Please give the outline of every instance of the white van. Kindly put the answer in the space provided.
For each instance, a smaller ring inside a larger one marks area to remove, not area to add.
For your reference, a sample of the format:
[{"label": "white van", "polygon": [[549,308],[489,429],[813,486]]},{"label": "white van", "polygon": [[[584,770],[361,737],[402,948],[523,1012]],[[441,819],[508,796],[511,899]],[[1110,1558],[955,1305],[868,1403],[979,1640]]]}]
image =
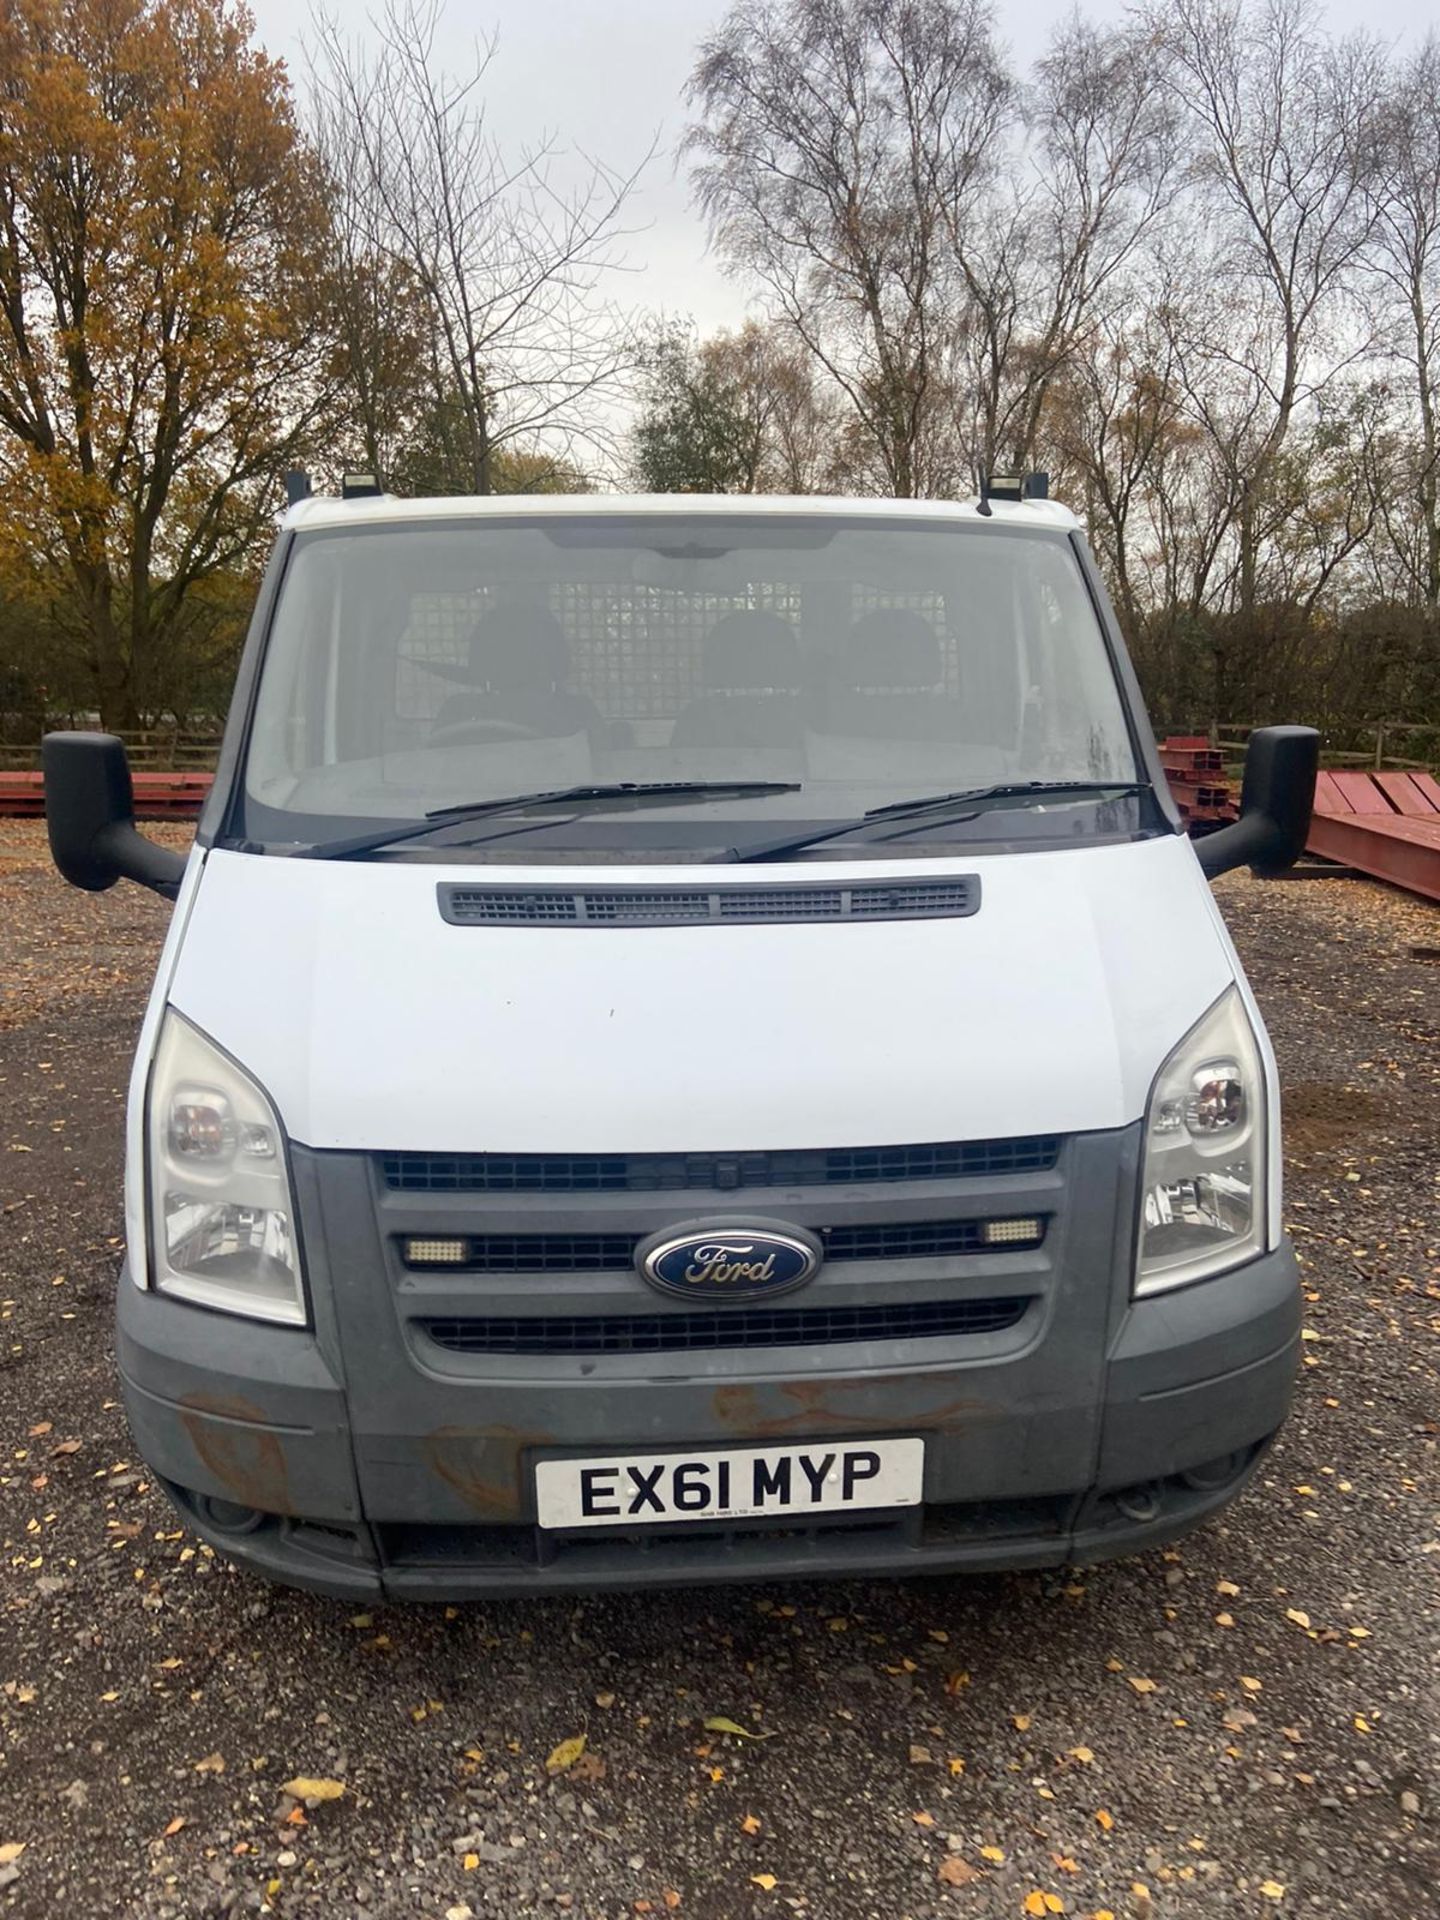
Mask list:
[{"label": "white van", "polygon": [[1205,879],[1229,865],[1283,866],[1305,841],[1317,738],[1298,728],[1253,737],[1240,822],[1192,845],[1169,794],[1115,620],[1074,517],[1020,482],[968,504],[755,498],[304,499],[286,514],[248,637],[213,791],[186,860],[137,834],[122,744],[108,735],[51,735],[43,752],[53,852],[66,878],[95,890],[129,875],[176,900],[132,1079],[117,1357],[135,1443],[198,1535],[267,1576],[341,1595],[437,1598],[647,1583],[1063,1565],[1132,1551],[1183,1534],[1243,1486],[1284,1418],[1298,1355],[1297,1268],[1281,1227],[1277,1074],[1259,1014]]}]

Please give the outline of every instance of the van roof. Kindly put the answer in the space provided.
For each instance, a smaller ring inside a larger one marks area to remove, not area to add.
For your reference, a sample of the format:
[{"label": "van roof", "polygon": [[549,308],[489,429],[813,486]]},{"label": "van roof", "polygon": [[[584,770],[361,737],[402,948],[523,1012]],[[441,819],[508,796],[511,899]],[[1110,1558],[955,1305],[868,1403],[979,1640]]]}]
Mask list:
[{"label": "van roof", "polygon": [[[779,518],[787,516],[863,518],[877,522],[893,520],[991,524],[978,510],[978,500],[950,501],[828,496],[705,495],[689,494],[546,494],[400,498],[383,495],[342,500],[331,496],[312,496],[287,509],[280,524],[294,530],[489,517],[609,516],[724,515]],[[994,525],[1068,531],[1080,525],[1072,512],[1057,501],[1047,500],[990,501]]]}]

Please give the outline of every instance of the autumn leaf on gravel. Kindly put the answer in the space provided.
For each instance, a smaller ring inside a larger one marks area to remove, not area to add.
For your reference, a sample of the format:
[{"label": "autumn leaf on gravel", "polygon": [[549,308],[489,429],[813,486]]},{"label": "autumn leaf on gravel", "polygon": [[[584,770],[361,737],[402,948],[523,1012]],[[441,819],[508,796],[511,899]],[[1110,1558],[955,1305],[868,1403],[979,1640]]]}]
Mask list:
[{"label": "autumn leaf on gravel", "polygon": [[551,1751],[545,1763],[547,1773],[553,1775],[568,1772],[585,1751],[588,1738],[583,1732],[561,1742]]},{"label": "autumn leaf on gravel", "polygon": [[1065,1913],[1065,1903],[1059,1895],[1039,1889],[1035,1889],[1026,1895],[1023,1905],[1023,1911],[1028,1916],[1040,1916]]},{"label": "autumn leaf on gravel", "polygon": [[761,1820],[752,1813],[747,1813],[742,1819],[740,1823],[742,1829],[745,1833],[753,1835],[759,1832],[762,1826]]},{"label": "autumn leaf on gravel", "polygon": [[758,1732],[751,1731],[733,1720],[723,1716],[712,1716],[705,1719],[703,1723],[704,1730],[713,1733],[721,1733],[745,1740],[761,1740],[776,1737],[773,1730]]},{"label": "autumn leaf on gravel", "polygon": [[1104,1832],[1110,1832],[1115,1825],[1113,1816],[1107,1809],[1098,1809],[1093,1816]]},{"label": "autumn leaf on gravel", "polygon": [[1286,1890],[1284,1884],[1271,1880],[1267,1880],[1259,1884],[1259,1891],[1265,1898],[1277,1902],[1283,1900]]},{"label": "autumn leaf on gravel", "polygon": [[1149,1695],[1157,1690],[1157,1684],[1153,1679],[1137,1676],[1129,1676],[1129,1684],[1137,1693]]},{"label": "autumn leaf on gravel", "polygon": [[934,1816],[926,1810],[913,1812],[911,1817],[915,1824],[928,1828],[934,1827],[935,1823]]},{"label": "autumn leaf on gravel", "polygon": [[1087,1746],[1082,1745],[1069,1749],[1069,1756],[1081,1764],[1087,1765],[1092,1763],[1095,1757],[1092,1749]]},{"label": "autumn leaf on gravel", "polygon": [[28,1429],[28,1437],[37,1438],[47,1436],[53,1429],[53,1423],[47,1420],[36,1423]]},{"label": "autumn leaf on gravel", "polygon": [[1301,1610],[1291,1608],[1285,1610],[1285,1618],[1302,1629],[1309,1630],[1311,1623],[1308,1614]]},{"label": "autumn leaf on gravel", "polygon": [[226,1764],[223,1756],[219,1753],[215,1752],[194,1763],[194,1771],[198,1773],[212,1773],[218,1775],[224,1773]]},{"label": "autumn leaf on gravel", "polygon": [[167,1838],[172,1837],[184,1828],[187,1823],[185,1816],[177,1816],[172,1818],[163,1830],[162,1837]]},{"label": "autumn leaf on gravel", "polygon": [[960,1857],[951,1855],[944,1858],[937,1869],[937,1879],[942,1884],[952,1886],[966,1885],[981,1877],[978,1870]]},{"label": "autumn leaf on gravel", "polygon": [[321,1777],[296,1776],[282,1785],[281,1792],[310,1806],[338,1800],[345,1794],[345,1784],[337,1779]]},{"label": "autumn leaf on gravel", "polygon": [[0,1844],[0,1865],[9,1865],[14,1863],[25,1850],[28,1843],[24,1842],[11,1842]]},{"label": "autumn leaf on gravel", "polygon": [[750,1876],[751,1882],[767,1892],[774,1890],[779,1884],[776,1876],[769,1873],[758,1873]]},{"label": "autumn leaf on gravel", "polygon": [[992,1864],[1004,1864],[1005,1854],[1002,1848],[992,1845],[986,1845],[979,1848],[981,1857]]}]

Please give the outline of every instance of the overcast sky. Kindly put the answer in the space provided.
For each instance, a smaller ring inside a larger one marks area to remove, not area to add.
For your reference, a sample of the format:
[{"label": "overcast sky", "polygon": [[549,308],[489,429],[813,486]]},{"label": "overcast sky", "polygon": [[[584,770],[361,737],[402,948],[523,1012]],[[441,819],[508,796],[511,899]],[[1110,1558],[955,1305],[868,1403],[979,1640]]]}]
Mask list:
[{"label": "overcast sky", "polygon": [[[634,165],[657,135],[661,146],[636,199],[634,224],[644,228],[630,243],[629,299],[638,307],[692,316],[703,330],[737,322],[745,312],[744,294],[707,258],[704,230],[689,204],[688,186],[672,155],[686,118],[682,94],[698,45],[727,11],[722,0],[450,0],[440,42],[456,72],[470,65],[475,34],[496,32],[499,44],[486,96],[492,130],[512,150],[544,130],[623,169]],[[1420,32],[1429,9],[1417,0],[1335,0],[1326,17],[1336,31],[1361,26],[1398,42]],[[1054,23],[1072,10],[1073,0],[1005,0],[998,9],[1001,28],[1022,67],[1036,56]],[[301,49],[308,9],[292,0],[251,0],[260,39],[271,52],[285,57],[303,87]],[[327,0],[326,8],[351,34],[364,34],[375,0]],[[1090,0],[1083,10],[1093,17],[1119,18],[1127,9],[1122,0]]]}]

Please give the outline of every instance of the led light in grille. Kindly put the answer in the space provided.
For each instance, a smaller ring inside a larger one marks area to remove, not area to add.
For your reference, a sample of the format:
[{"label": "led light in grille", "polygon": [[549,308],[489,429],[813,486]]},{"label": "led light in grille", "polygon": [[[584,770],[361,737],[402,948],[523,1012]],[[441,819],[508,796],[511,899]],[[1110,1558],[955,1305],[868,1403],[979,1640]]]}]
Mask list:
[{"label": "led light in grille", "polygon": [[421,1266],[463,1264],[467,1257],[467,1242],[460,1238],[423,1238],[411,1237],[404,1241],[404,1257],[408,1265]]},{"label": "led light in grille", "polygon": [[1042,1239],[1042,1221],[1036,1217],[1017,1217],[1013,1218],[986,1221],[983,1225],[983,1238],[988,1245],[1035,1245]]}]

